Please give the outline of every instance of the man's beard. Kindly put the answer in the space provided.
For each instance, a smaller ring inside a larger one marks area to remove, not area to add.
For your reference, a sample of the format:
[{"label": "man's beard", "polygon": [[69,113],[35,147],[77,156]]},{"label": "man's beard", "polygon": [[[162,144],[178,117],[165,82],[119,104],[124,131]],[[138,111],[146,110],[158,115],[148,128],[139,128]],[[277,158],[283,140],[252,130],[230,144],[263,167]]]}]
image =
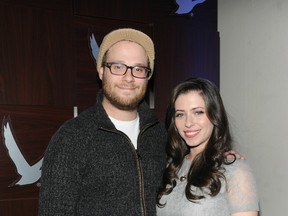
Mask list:
[{"label": "man's beard", "polygon": [[132,98],[131,97],[127,98],[122,97],[117,94],[113,93],[113,90],[111,86],[104,80],[102,80],[102,84],[103,92],[108,101],[114,106],[121,110],[125,110],[130,111],[137,109],[138,106],[142,99],[144,98],[147,86],[148,85],[143,86],[143,87],[140,93]]}]

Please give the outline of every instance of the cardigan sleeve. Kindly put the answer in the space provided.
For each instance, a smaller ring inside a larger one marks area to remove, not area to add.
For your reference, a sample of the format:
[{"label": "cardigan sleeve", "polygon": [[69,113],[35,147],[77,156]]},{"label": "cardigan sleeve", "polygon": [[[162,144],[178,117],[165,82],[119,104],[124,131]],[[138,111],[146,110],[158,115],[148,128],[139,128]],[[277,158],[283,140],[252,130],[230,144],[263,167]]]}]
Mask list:
[{"label": "cardigan sleeve", "polygon": [[42,169],[41,183],[39,201],[39,216],[66,215],[74,215],[75,208],[78,197],[79,199],[78,190],[80,186],[81,178],[81,165],[83,158],[79,153],[75,144],[75,138],[71,134],[69,135],[62,131],[58,131],[52,138],[45,153]]}]

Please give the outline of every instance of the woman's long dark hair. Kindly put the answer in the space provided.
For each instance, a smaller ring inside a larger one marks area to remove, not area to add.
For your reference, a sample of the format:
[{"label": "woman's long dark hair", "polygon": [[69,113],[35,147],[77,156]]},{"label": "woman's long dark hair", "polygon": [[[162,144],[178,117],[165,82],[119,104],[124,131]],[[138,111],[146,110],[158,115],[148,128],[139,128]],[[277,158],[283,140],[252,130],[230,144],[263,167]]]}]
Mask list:
[{"label": "woman's long dark hair", "polygon": [[221,166],[223,164],[229,164],[226,159],[224,153],[232,149],[232,142],[227,115],[218,88],[213,83],[208,80],[200,78],[192,78],[180,84],[173,90],[167,110],[165,123],[168,134],[168,144],[166,149],[168,157],[168,164],[163,176],[163,181],[158,193],[157,202],[158,206],[165,206],[165,203],[160,203],[160,199],[164,195],[170,194],[176,185],[177,174],[181,168],[184,158],[190,151],[188,147],[177,131],[175,124],[175,102],[179,95],[185,94],[191,91],[196,91],[203,97],[206,107],[206,113],[214,128],[210,138],[204,151],[198,154],[193,161],[189,170],[187,177],[187,183],[185,191],[187,199],[193,202],[195,202],[205,197],[191,192],[191,185],[201,189],[208,189],[208,195],[212,196],[216,196],[219,192],[221,188],[221,178],[225,180]]}]

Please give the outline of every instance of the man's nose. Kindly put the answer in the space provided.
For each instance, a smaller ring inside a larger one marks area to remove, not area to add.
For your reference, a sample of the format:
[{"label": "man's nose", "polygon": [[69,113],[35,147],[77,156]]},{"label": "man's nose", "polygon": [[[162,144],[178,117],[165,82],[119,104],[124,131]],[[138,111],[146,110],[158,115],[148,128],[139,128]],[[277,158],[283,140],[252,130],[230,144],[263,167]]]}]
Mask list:
[{"label": "man's nose", "polygon": [[124,79],[128,81],[133,81],[134,79],[133,75],[132,74],[132,68],[127,68],[127,70],[124,76]]}]

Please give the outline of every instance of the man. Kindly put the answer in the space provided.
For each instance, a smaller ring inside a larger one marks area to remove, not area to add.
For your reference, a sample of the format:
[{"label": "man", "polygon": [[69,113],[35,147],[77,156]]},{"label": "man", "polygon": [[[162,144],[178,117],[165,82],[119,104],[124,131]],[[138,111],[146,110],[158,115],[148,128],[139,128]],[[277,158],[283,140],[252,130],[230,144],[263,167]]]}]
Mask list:
[{"label": "man", "polygon": [[143,100],[147,87],[148,81],[152,76],[154,65],[154,45],[151,39],[145,34],[139,31],[127,28],[113,31],[104,37],[99,50],[97,69],[103,88],[98,93],[96,105],[83,112],[79,116],[64,123],[51,139],[44,157],[41,181],[39,211],[39,216],[54,215],[94,215],[145,216],[156,215],[156,192],[162,178],[162,172],[165,167],[166,161],[165,153],[166,135],[165,128],[152,113],[147,105]]}]

